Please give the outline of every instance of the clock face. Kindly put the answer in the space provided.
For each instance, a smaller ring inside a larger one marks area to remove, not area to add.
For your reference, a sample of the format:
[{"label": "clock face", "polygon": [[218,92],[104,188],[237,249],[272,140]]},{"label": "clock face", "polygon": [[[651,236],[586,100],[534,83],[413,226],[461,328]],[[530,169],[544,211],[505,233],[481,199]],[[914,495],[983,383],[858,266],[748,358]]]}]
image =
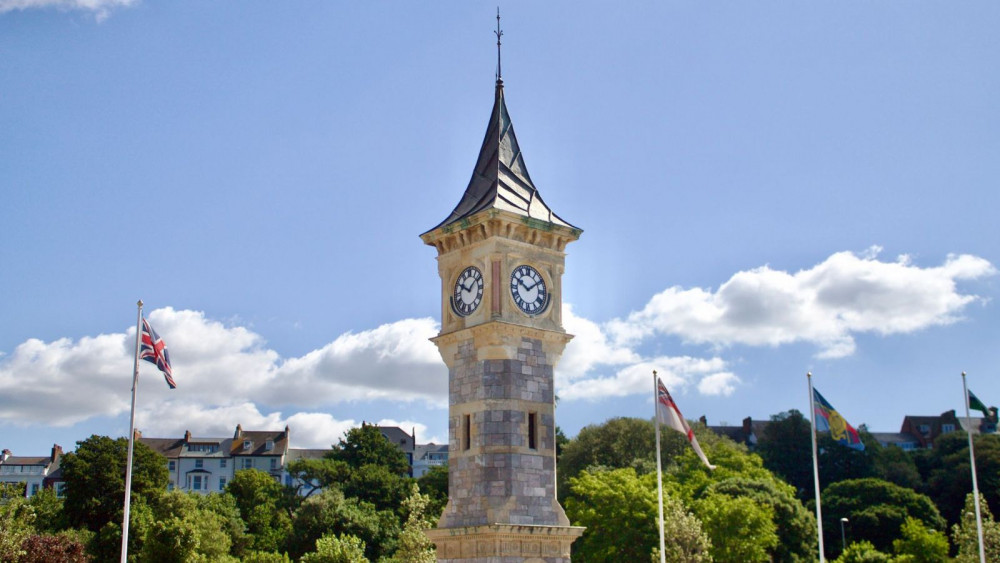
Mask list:
[{"label": "clock face", "polygon": [[484,283],[482,274],[476,267],[470,266],[465,269],[459,276],[455,284],[452,300],[453,308],[456,313],[461,316],[467,316],[477,309],[483,299]]},{"label": "clock face", "polygon": [[533,267],[525,265],[519,265],[512,271],[510,288],[513,300],[521,310],[530,315],[537,315],[544,311],[548,305],[549,295],[543,278]]}]

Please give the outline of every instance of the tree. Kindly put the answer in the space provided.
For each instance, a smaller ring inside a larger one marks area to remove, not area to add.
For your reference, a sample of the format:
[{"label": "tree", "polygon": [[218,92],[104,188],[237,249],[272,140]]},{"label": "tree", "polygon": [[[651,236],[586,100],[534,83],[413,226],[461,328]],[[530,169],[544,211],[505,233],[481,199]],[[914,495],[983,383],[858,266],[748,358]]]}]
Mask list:
[{"label": "tree", "polygon": [[731,478],[714,484],[709,487],[709,492],[726,495],[735,498],[743,497],[751,499],[759,505],[772,508],[779,541],[772,552],[772,559],[776,562],[814,561],[817,548],[817,530],[815,518],[796,497],[794,490],[789,484],[773,479],[761,479]]},{"label": "tree", "polygon": [[733,497],[716,493],[709,493],[695,502],[694,507],[695,513],[701,521],[704,529],[711,541],[710,553],[715,561],[751,562],[770,561],[770,554],[779,542],[772,509],[768,506],[762,505],[747,497]]},{"label": "tree", "polygon": [[351,428],[327,456],[331,459],[342,461],[354,469],[358,469],[367,465],[376,465],[384,467],[397,476],[404,476],[409,474],[410,466],[406,456],[401,449],[387,439],[375,425],[362,425],[360,428]]},{"label": "tree", "polygon": [[850,544],[833,563],[890,563],[891,557],[877,550],[870,542],[862,540],[862,541]]},{"label": "tree", "polygon": [[814,498],[814,492],[812,468],[811,423],[799,410],[792,409],[772,416],[758,440],[756,451],[762,459],[765,467],[779,476],[795,488],[799,498],[806,499]]},{"label": "tree", "polygon": [[441,465],[439,466],[432,466],[429,471],[418,479],[417,483],[422,493],[428,495],[430,502],[427,508],[427,515],[436,522],[442,513],[446,505],[448,498],[448,465]]},{"label": "tree", "polygon": [[[928,479],[929,494],[934,500],[949,523],[958,523],[966,496],[972,489],[970,460],[967,435],[962,432],[954,432],[941,436],[937,439],[931,452],[933,468]],[[974,438],[974,448],[979,489],[992,511],[1000,510],[1000,435],[995,434],[979,435]]]},{"label": "tree", "polygon": [[[959,523],[952,526],[952,536],[953,542],[957,549],[956,563],[979,563],[978,536],[975,512],[975,504],[974,497],[971,492],[966,498]],[[995,522],[989,508],[980,494],[980,508],[984,549],[987,561],[1000,561],[1000,523]]]},{"label": "tree", "polygon": [[[71,526],[85,526],[92,531],[98,532],[109,522],[121,523],[123,512],[128,442],[127,438],[112,439],[105,436],[93,435],[85,440],[77,442],[76,450],[63,456],[61,462],[66,488],[66,494],[63,509]],[[131,489],[133,503],[138,498],[152,499],[165,491],[169,478],[165,458],[137,440],[134,444]]]},{"label": "tree", "polygon": [[633,467],[611,470],[583,470],[578,476],[569,478],[569,485],[573,494],[565,500],[566,513],[573,525],[586,526],[585,534],[573,544],[574,557],[586,561],[646,561],[652,549],[658,542],[658,534],[656,529],[657,503],[654,492],[642,484]]},{"label": "tree", "polygon": [[822,493],[825,539],[827,549],[839,547],[838,521],[843,517],[849,518],[856,539],[869,541],[877,549],[884,552],[891,549],[893,540],[897,538],[900,530],[908,517],[919,519],[927,527],[937,530],[945,529],[945,521],[929,498],[916,492],[878,478],[847,480],[829,485]]},{"label": "tree", "polygon": [[284,488],[267,473],[254,469],[236,471],[233,479],[227,486],[227,492],[233,496],[241,517],[247,526],[247,532],[251,536],[250,549],[260,551],[277,551],[279,547],[284,545],[291,530],[291,520],[286,510],[286,497]]},{"label": "tree", "polygon": [[87,563],[92,559],[87,555],[85,544],[71,535],[61,534],[34,534],[25,539],[22,545],[23,554],[17,561],[21,563],[48,563],[56,561],[63,563]]},{"label": "tree", "polygon": [[159,499],[154,511],[156,518],[145,535],[142,553],[144,560],[166,562],[174,561],[180,563],[197,559],[216,561],[236,560],[228,556],[232,543],[226,521],[219,513],[199,507],[199,493],[167,492]]},{"label": "tree", "polygon": [[410,494],[403,503],[404,510],[408,515],[398,540],[398,548],[388,563],[434,563],[436,559],[436,553],[433,542],[423,532],[433,527],[433,523],[429,519],[426,514],[430,501],[429,496],[421,494],[417,483],[412,483]]},{"label": "tree", "polygon": [[893,540],[893,550],[897,557],[894,563],[937,563],[948,560],[949,545],[946,535],[942,532],[929,529],[919,520],[914,518],[907,518],[901,529],[901,538]]},{"label": "tree", "polygon": [[0,483],[0,561],[15,561],[25,553],[22,544],[34,531],[33,524],[35,517],[33,510],[24,497],[24,484]]},{"label": "tree", "polygon": [[379,513],[372,504],[354,499],[347,499],[339,488],[333,487],[307,498],[295,512],[292,527],[293,531],[288,542],[288,551],[292,557],[300,557],[306,553],[313,551],[318,540],[326,536],[352,536],[362,540],[369,559],[376,560],[390,552],[395,545],[395,538],[398,533],[398,521],[393,513]]},{"label": "tree", "polygon": [[53,488],[43,488],[27,500],[36,516],[34,527],[39,533],[54,533],[69,527],[63,510],[64,500],[58,496]]},{"label": "tree", "polygon": [[344,461],[324,458],[320,459],[301,459],[290,462],[286,468],[296,484],[296,495],[303,498],[307,498],[313,494],[333,486],[337,486],[349,478],[352,468]]},{"label": "tree", "polygon": [[300,561],[304,563],[368,563],[369,560],[365,557],[365,545],[363,541],[356,537],[349,535],[337,536],[332,534],[321,537],[316,543],[316,551],[303,556]]}]

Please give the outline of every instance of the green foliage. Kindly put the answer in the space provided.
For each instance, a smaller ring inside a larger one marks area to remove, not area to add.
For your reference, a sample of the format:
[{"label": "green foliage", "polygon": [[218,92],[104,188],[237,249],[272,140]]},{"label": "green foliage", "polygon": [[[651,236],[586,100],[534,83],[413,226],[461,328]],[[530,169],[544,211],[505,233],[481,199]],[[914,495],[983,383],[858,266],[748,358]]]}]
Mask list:
[{"label": "green foliage", "polygon": [[429,471],[419,478],[417,482],[422,493],[426,494],[430,500],[427,510],[427,514],[435,523],[442,513],[446,505],[448,498],[448,465],[432,466]]},{"label": "green foliage", "polygon": [[791,486],[775,479],[760,479],[732,478],[712,484],[709,489],[710,493],[723,494],[734,498],[741,497],[749,498],[761,506],[767,506],[772,509],[779,540],[772,553],[774,562],[785,562],[812,561],[817,555],[817,530],[815,518],[795,496]]},{"label": "green foliage", "polygon": [[291,531],[291,519],[285,508],[287,497],[285,489],[267,473],[254,469],[236,471],[233,479],[227,486],[227,492],[233,497],[242,519],[246,524],[248,533],[251,538],[249,548],[254,550],[275,552],[285,544]]},{"label": "green foliage", "polygon": [[[665,548],[665,560],[669,563],[698,563],[711,561],[710,553],[711,543],[704,531],[700,520],[685,508],[680,499],[670,495],[665,495],[663,501],[663,517]],[[640,477],[644,485],[652,491],[656,490],[656,474],[648,474]],[[652,548],[653,562],[659,562],[659,546]]]},{"label": "green foliage", "polygon": [[142,560],[164,562],[185,562],[195,560],[223,561],[229,559],[229,553],[232,543],[225,518],[216,512],[199,506],[201,495],[194,493],[185,493],[177,491],[164,494],[159,500],[154,511],[156,518],[146,533],[142,551]]},{"label": "green foliage", "polygon": [[15,561],[26,552],[22,547],[23,542],[34,533],[33,523],[35,519],[35,514],[32,508],[24,497],[24,484],[18,484],[0,483],[0,561]]},{"label": "green foliage", "polygon": [[815,497],[813,484],[811,440],[810,436],[811,422],[800,412],[794,409],[773,416],[759,438],[755,451],[760,455],[766,468],[773,472],[795,488],[797,495],[804,499],[811,499]]},{"label": "green foliage", "polygon": [[877,550],[870,542],[862,540],[862,541],[850,544],[833,563],[890,563],[891,559],[890,556]]},{"label": "green foliage", "polygon": [[352,468],[359,469],[367,465],[375,465],[384,467],[391,473],[398,476],[408,475],[410,467],[406,456],[401,449],[387,439],[375,425],[364,425],[358,428],[351,428],[327,456],[331,459],[342,461]]},{"label": "green foliage", "polygon": [[920,492],[923,487],[923,480],[915,462],[915,457],[910,453],[896,446],[883,447],[879,446],[876,461],[878,476],[883,479],[903,487],[909,488]]},{"label": "green foliage", "polygon": [[292,557],[300,557],[304,554],[313,550],[317,540],[325,536],[349,535],[359,538],[364,542],[369,557],[374,560],[387,553],[394,547],[395,536],[398,532],[398,522],[392,513],[379,513],[371,503],[346,498],[342,491],[334,487],[307,498],[295,512],[291,536],[288,543],[288,550]]},{"label": "green foliage", "polygon": [[[76,450],[63,456],[60,462],[67,487],[63,510],[71,526],[84,526],[93,531],[102,530],[108,523],[121,522],[123,511],[128,442],[127,438],[112,439],[105,436],[93,435],[85,440],[77,442]],[[165,491],[169,477],[165,458],[137,440],[134,444],[131,490],[133,504],[139,498],[153,499]]]},{"label": "green foliage", "polygon": [[716,493],[710,493],[694,502],[694,512],[702,522],[703,528],[711,541],[710,553],[715,561],[749,562],[770,561],[770,553],[777,546],[779,539],[770,506],[762,505],[747,497],[733,497]]},{"label": "green foliage", "polygon": [[271,552],[253,551],[249,551],[242,556],[241,563],[292,563],[292,559],[285,553],[280,554]]},{"label": "green foliage", "polygon": [[655,471],[655,431],[652,421],[635,418],[612,418],[599,425],[589,425],[581,429],[577,436],[564,446],[562,454],[558,461],[558,471],[560,498],[566,498],[570,492],[567,488],[569,478],[579,475],[583,470],[604,468],[611,469],[632,467],[639,475]]},{"label": "green foliage", "polygon": [[843,516],[850,520],[854,539],[867,540],[880,551],[886,551],[890,549],[905,521],[909,517],[918,519],[931,529],[944,530],[946,524],[929,497],[880,479],[869,478],[843,481],[828,486],[822,493],[825,536],[824,540],[828,549],[832,546],[839,546],[839,521]]},{"label": "green foliage", "polygon": [[410,490],[410,494],[403,503],[403,509],[408,515],[398,539],[398,547],[392,558],[388,559],[388,563],[434,563],[436,559],[436,551],[434,545],[423,531],[433,528],[433,524],[427,516],[427,511],[430,501],[429,496],[421,494],[417,484],[413,483]]},{"label": "green foliage", "polygon": [[565,510],[572,524],[587,527],[582,537],[573,543],[574,557],[586,561],[639,561],[647,559],[652,549],[658,542],[658,533],[656,529],[657,505],[655,493],[642,483],[632,467],[612,470],[582,471],[578,476],[568,479],[573,495],[565,500]]},{"label": "green foliage", "polygon": [[[928,491],[949,523],[955,524],[960,519],[966,496],[972,489],[970,460],[967,435],[963,432],[953,432],[939,437],[935,442],[934,448],[927,454],[930,458],[927,462],[932,468],[928,477]],[[994,513],[1000,509],[1000,435],[995,434],[979,435],[974,438],[974,447],[979,490]]]},{"label": "green foliage", "polygon": [[375,506],[377,510],[387,510],[395,512],[398,516],[402,517],[401,506],[408,495],[409,487],[413,483],[413,479],[394,473],[386,466],[370,464],[365,464],[351,471],[347,479],[340,484],[345,496],[355,498],[370,503]]},{"label": "green foliage", "polygon": [[39,533],[54,533],[69,527],[63,508],[64,503],[63,499],[59,498],[53,488],[44,488],[29,498],[28,503],[36,515],[34,527]]},{"label": "green foliage", "polygon": [[369,560],[365,557],[365,543],[360,539],[349,534],[339,536],[330,534],[322,537],[316,543],[316,551],[305,555],[299,560],[303,563],[368,563]]},{"label": "green foliage", "polygon": [[306,498],[324,489],[329,488],[347,480],[352,470],[346,462],[323,458],[325,459],[301,459],[290,462],[285,469],[296,480],[296,495]]},{"label": "green foliage", "polygon": [[949,545],[947,538],[943,532],[928,529],[920,520],[913,518],[907,518],[901,529],[901,538],[893,540],[893,551],[897,556],[896,563],[937,563],[948,560]]},{"label": "green foliage", "polygon": [[240,515],[239,509],[233,496],[227,493],[212,493],[207,495],[193,495],[197,502],[198,509],[213,513],[220,518],[221,529],[229,538],[231,554],[237,557],[242,557],[251,542],[251,538],[244,533],[246,526]]},{"label": "green foliage", "polygon": [[[978,534],[975,513],[974,495],[970,493],[966,498],[959,523],[952,526],[952,540],[957,549],[956,563],[979,563]],[[985,502],[982,495],[980,495],[980,510],[983,534],[983,543],[987,561],[1000,561],[1000,523],[995,522],[990,509]]]}]

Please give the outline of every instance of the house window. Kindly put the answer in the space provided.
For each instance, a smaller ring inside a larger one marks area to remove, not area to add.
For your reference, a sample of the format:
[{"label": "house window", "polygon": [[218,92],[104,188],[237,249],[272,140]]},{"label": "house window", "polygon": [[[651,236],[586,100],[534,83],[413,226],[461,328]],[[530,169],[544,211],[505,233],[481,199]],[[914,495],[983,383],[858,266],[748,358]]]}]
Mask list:
[{"label": "house window", "polygon": [[227,481],[225,477],[220,477],[219,482],[219,489],[220,491],[224,491],[226,486]]},{"label": "house window", "polygon": [[202,476],[197,475],[192,477],[192,490],[202,490]]},{"label": "house window", "polygon": [[66,484],[63,482],[59,482],[56,486],[56,491],[57,497],[62,498],[65,494]]},{"label": "house window", "polygon": [[942,424],[942,433],[947,433],[955,431],[955,425],[953,424]]},{"label": "house window", "polygon": [[268,451],[272,450],[274,446],[274,444],[273,440],[269,439],[267,439],[265,445],[265,449]]},{"label": "house window", "polygon": [[249,469],[253,468],[253,459],[251,458],[243,458],[243,469]]},{"label": "house window", "polygon": [[921,434],[929,434],[930,430],[930,426],[926,424],[923,424],[919,425],[918,429]]},{"label": "house window", "polygon": [[278,465],[278,459],[276,458],[271,458],[270,461],[270,467],[271,471],[275,471],[277,469]]},{"label": "house window", "polygon": [[196,460],[195,461],[195,468],[199,469],[203,468],[204,462],[202,459],[198,459]]},{"label": "house window", "polygon": [[35,483],[31,485],[31,494],[32,496],[38,493],[39,489],[39,484]]},{"label": "house window", "polygon": [[243,449],[246,450],[250,450],[252,446],[252,441],[250,440],[244,440],[243,445]]},{"label": "house window", "polygon": [[220,468],[226,468],[227,466],[227,460],[225,459],[221,459],[220,462]]},{"label": "house window", "polygon": [[168,470],[173,472],[176,468],[176,463],[174,460],[170,460],[169,462],[168,460]]},{"label": "house window", "polygon": [[537,413],[528,413],[528,447],[531,449],[537,449]]},{"label": "house window", "polygon": [[174,489],[174,484],[172,483],[168,483],[167,490],[169,491],[173,491]]}]

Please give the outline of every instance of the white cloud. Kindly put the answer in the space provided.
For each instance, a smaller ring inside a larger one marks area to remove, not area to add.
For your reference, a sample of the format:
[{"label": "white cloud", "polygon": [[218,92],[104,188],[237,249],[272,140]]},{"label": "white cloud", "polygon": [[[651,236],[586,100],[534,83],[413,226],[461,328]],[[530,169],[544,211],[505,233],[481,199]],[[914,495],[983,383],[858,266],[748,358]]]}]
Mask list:
[{"label": "white cloud", "polygon": [[[899,334],[959,321],[966,306],[984,299],[959,292],[955,283],[996,274],[991,263],[971,255],[951,256],[939,267],[920,268],[904,255],[893,262],[878,261],[878,247],[865,254],[837,253],[809,269],[790,273],[763,267],[735,274],[716,291],[672,287],[654,296],[642,310],[601,325],[576,315],[569,304],[562,311],[567,332],[575,334],[556,369],[556,391],[561,400],[592,400],[650,393],[654,368],[676,395],[692,390],[707,396],[730,396],[743,382],[718,353],[712,357],[644,355],[640,346],[659,335],[674,335],[686,342],[709,344],[721,349],[728,345],[773,346],[802,341],[817,344],[820,355],[835,358],[852,354],[857,333]],[[437,334],[438,324],[430,318],[402,320],[365,331],[344,333],[323,347],[299,357],[284,359],[250,328],[209,319],[201,312],[167,308],[151,311],[147,317],[170,348],[178,389],[169,391],[154,365],[140,361],[138,426],[148,436],[182,435],[186,429],[201,435],[229,435],[238,423],[249,429],[279,429],[289,424],[296,447],[328,447],[359,421],[335,418],[336,406],[348,402],[378,400],[401,403],[420,401],[442,409],[447,403],[447,371],[434,344],[427,340]],[[50,425],[67,426],[96,417],[113,417],[128,412],[135,337],[134,326],[125,332],[49,342],[29,338],[8,354],[0,354],[0,426]],[[446,436],[425,437],[427,427],[409,420],[391,424],[418,431],[418,439],[445,443]]]},{"label": "white cloud", "polygon": [[855,348],[854,334],[870,332],[886,335],[911,332],[932,326],[950,324],[960,320],[963,308],[981,298],[958,292],[956,281],[982,278],[996,274],[996,269],[987,260],[969,255],[949,256],[942,266],[923,268],[913,265],[906,255],[892,263],[877,260],[879,248],[873,247],[860,256],[850,252],[838,252],[814,267],[791,274],[766,267],[736,273],[715,292],[705,289],[672,287],[654,296],[642,310],[608,323],[607,328],[617,346],[632,346],[657,334],[675,335],[687,342],[723,346],[742,344],[753,346],[773,346],[802,341],[811,342],[820,347],[819,356],[833,358],[851,355]]},{"label": "white cloud", "polygon": [[109,16],[112,9],[133,5],[138,0],[0,0],[0,14],[15,10],[39,9],[52,8],[63,10],[75,10],[92,12],[100,23]]}]

